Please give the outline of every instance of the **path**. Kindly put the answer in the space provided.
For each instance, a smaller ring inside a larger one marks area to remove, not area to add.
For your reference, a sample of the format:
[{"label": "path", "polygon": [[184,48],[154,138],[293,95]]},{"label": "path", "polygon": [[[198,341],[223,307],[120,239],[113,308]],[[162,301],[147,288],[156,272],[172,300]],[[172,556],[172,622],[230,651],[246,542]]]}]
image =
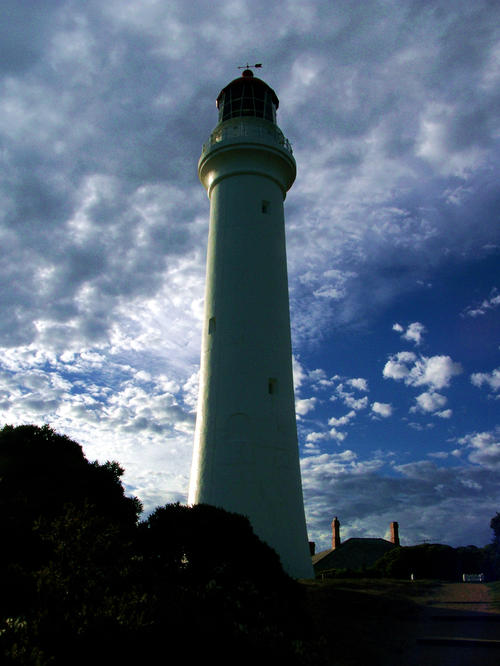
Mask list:
[{"label": "path", "polygon": [[432,597],[423,601],[425,611],[421,622],[418,627],[417,645],[407,666],[498,666],[500,662],[500,612],[493,607],[488,586],[477,583],[454,583],[441,585]]}]

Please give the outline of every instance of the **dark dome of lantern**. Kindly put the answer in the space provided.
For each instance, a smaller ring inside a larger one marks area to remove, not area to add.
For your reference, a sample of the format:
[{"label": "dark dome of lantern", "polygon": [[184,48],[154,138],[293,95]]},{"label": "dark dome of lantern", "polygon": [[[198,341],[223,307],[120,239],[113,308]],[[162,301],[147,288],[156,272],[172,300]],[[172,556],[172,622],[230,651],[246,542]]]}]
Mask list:
[{"label": "dark dome of lantern", "polygon": [[251,116],[268,120],[274,123],[276,122],[276,110],[279,105],[279,101],[273,89],[260,79],[255,77],[250,69],[246,69],[239,78],[232,80],[220,93],[216,102],[219,113],[219,123],[234,117]]}]

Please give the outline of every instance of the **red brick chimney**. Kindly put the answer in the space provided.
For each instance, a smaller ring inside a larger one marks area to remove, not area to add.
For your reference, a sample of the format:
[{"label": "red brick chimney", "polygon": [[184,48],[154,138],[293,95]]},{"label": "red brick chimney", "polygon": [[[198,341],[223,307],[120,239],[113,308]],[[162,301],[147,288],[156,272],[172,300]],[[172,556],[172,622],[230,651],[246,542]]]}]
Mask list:
[{"label": "red brick chimney", "polygon": [[398,546],[400,545],[399,534],[399,529],[398,522],[391,522],[390,525],[390,540],[394,545]]},{"label": "red brick chimney", "polygon": [[332,522],[332,549],[335,549],[339,547],[341,542],[340,539],[340,523],[336,515],[334,519]]}]

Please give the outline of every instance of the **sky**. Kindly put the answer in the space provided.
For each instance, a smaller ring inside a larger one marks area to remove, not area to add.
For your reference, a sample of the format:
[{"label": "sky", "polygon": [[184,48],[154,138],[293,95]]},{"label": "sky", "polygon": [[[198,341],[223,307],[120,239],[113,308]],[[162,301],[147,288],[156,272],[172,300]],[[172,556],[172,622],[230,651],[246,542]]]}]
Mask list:
[{"label": "sky", "polygon": [[391,521],[399,521],[402,545],[430,542],[483,546],[491,541],[490,519],[500,510],[500,223],[500,4],[494,1],[369,0],[363,1],[161,0],[2,0],[0,11],[0,156],[0,424],[46,423],[80,443],[89,460],[117,460],[125,469],[125,489],[142,500],[146,512],[166,502],[187,501],[197,395],[209,202],[197,176],[198,155],[217,121],[215,98],[245,63],[263,63],[259,74],[279,96],[278,124],[292,144],[299,172],[285,205],[297,420],[308,533],[319,550],[329,547],[332,517],[339,516],[342,537],[386,537]]}]

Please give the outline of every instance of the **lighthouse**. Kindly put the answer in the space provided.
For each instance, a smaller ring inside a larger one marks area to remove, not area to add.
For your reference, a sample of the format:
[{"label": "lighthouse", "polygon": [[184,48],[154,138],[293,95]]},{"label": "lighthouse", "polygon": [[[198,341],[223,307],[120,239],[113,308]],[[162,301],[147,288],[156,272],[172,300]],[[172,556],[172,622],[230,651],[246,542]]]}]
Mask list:
[{"label": "lighthouse", "polygon": [[247,68],[241,76],[228,84],[217,97],[218,123],[203,148],[197,172],[210,200],[210,217],[198,406],[189,494],[189,504],[206,503],[248,516],[256,534],[277,552],[286,571],[294,577],[313,577],[305,520],[299,461],[294,399],[283,201],[297,174],[291,146],[275,122],[279,102],[274,90]]}]

